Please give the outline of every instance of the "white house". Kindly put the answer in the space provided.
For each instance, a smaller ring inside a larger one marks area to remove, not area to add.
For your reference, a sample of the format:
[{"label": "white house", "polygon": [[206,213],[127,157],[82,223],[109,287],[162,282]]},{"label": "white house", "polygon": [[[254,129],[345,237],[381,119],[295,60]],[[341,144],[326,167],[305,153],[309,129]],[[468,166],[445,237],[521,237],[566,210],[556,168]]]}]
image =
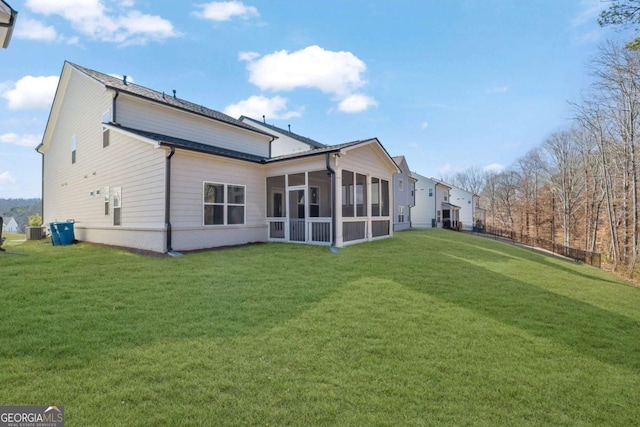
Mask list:
[{"label": "white house", "polygon": [[416,180],[415,187],[415,206],[412,210],[412,226],[416,228],[457,228],[459,220],[460,207],[452,203],[450,191],[452,187],[443,182],[433,178],[428,178],[414,172],[413,171],[412,176]]},{"label": "white house", "polygon": [[14,217],[9,217],[5,219],[4,218],[3,227],[3,232],[7,232],[16,233],[18,232],[18,225]]},{"label": "white house", "polygon": [[392,196],[389,186],[398,168],[377,138],[273,156],[274,134],[176,96],[160,92],[99,72],[65,61],[42,142],[37,148],[43,158],[43,223],[71,219],[75,220],[75,239],[160,252],[181,251],[265,241],[283,241],[340,246],[393,236]]},{"label": "white house", "polygon": [[0,0],[0,47],[4,48],[8,47],[10,42],[17,17],[17,13],[5,0]]},{"label": "white house", "polygon": [[451,185],[450,194],[450,199],[452,203],[460,207],[459,218],[461,224],[461,228],[467,230],[471,230],[474,223],[474,214],[475,210],[474,199],[474,193],[452,186]]},{"label": "white house", "polygon": [[400,172],[393,176],[394,212],[395,212],[394,221],[394,231],[409,229],[412,223],[412,209],[415,205],[415,186],[416,180],[412,175],[406,160],[405,156],[397,156],[392,158],[399,168]]}]

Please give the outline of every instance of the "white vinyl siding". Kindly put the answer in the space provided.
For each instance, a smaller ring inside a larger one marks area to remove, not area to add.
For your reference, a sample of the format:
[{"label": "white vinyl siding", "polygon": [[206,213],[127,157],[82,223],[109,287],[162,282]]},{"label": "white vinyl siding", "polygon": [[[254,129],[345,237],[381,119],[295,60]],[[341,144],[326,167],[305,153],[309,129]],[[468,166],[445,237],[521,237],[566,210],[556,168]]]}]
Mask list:
[{"label": "white vinyl siding", "polygon": [[167,107],[156,103],[121,94],[118,99],[118,123],[124,126],[193,141],[214,146],[266,157],[269,155],[269,147],[270,137],[256,133],[234,126],[186,112]]}]

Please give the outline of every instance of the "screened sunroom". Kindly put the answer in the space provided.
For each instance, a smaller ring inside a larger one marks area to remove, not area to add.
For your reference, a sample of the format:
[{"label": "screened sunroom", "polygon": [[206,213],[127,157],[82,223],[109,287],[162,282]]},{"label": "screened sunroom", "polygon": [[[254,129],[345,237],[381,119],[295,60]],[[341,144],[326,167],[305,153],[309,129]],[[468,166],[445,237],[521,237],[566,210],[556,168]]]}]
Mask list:
[{"label": "screened sunroom", "polygon": [[[392,236],[392,197],[390,183],[397,167],[377,139],[330,147],[305,153],[303,159],[296,160],[296,156],[285,156],[272,162],[282,162],[273,168],[266,180],[268,240],[342,246],[349,244]],[[300,172],[301,167],[309,171]]]}]

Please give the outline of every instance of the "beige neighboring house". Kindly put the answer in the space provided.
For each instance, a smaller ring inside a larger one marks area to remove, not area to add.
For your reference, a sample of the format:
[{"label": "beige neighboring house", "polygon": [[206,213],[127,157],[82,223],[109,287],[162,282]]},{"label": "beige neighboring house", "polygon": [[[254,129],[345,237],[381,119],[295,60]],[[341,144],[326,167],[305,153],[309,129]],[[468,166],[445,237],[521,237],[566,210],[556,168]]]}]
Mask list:
[{"label": "beige neighboring house", "polygon": [[272,150],[278,135],[170,94],[160,92],[75,64],[65,61],[42,142],[36,149],[43,155],[43,223],[74,219],[76,240],[163,252],[183,251],[256,242],[276,241],[341,246],[392,236],[393,231],[391,181],[398,168],[379,141],[374,138],[274,156]]},{"label": "beige neighboring house", "polygon": [[12,35],[17,17],[18,12],[11,8],[9,4],[3,0],[0,0],[0,46],[3,48],[8,48]]}]

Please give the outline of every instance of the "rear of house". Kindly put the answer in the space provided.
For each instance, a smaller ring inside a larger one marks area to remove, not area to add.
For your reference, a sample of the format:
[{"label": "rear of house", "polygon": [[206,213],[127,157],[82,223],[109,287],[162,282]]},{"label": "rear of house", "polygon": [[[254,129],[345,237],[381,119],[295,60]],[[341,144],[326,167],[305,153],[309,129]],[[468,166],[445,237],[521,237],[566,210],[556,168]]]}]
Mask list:
[{"label": "rear of house", "polygon": [[75,220],[75,238],[80,240],[161,252],[182,251],[273,240],[341,246],[391,236],[393,198],[389,186],[397,167],[377,138],[328,147],[321,145],[305,151],[272,157],[272,145],[277,136],[213,110],[132,83],[67,62],[64,66],[43,140],[37,149],[43,156],[43,216],[45,222]]}]

